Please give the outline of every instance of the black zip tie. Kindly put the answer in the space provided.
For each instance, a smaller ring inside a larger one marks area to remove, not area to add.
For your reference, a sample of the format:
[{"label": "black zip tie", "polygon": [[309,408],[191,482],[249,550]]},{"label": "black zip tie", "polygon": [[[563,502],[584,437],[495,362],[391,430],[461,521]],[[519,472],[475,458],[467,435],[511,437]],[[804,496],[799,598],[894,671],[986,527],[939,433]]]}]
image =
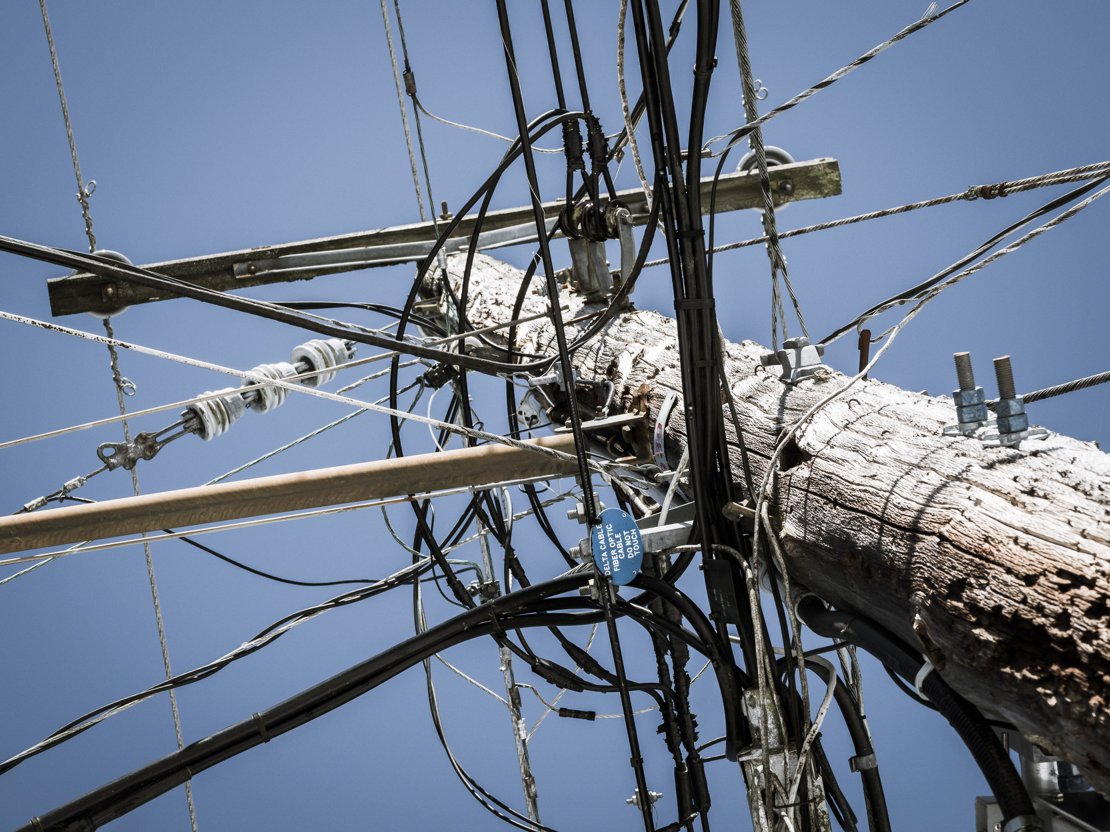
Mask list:
[{"label": "black zip tie", "polygon": [[560,707],[557,711],[557,716],[564,718],[568,718],[579,719],[589,721],[594,721],[597,715],[595,711],[589,710],[582,710]]},{"label": "black zip tie", "polygon": [[259,735],[262,739],[264,743],[268,743],[272,738],[263,718],[260,713],[256,712],[252,714],[251,719],[257,729]]}]

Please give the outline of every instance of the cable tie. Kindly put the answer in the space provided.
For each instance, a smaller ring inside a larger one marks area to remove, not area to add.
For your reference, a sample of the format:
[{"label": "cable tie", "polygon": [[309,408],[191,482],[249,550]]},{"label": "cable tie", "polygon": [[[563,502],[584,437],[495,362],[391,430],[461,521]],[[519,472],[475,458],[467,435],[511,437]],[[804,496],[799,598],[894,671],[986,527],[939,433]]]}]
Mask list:
[{"label": "cable tie", "polygon": [[596,711],[588,710],[582,710],[560,707],[557,711],[558,716],[564,718],[569,718],[580,719],[588,721],[594,721],[597,715]]},{"label": "cable tie", "polygon": [[868,754],[854,756],[849,758],[849,764],[851,772],[860,772],[866,770],[876,769],[878,765],[876,756],[873,752]]},{"label": "cable tie", "polygon": [[930,660],[926,658],[923,664],[917,673],[914,680],[914,687],[919,696],[926,701],[930,701],[928,696],[922,691],[922,686],[929,675],[936,669]]},{"label": "cable tie", "polygon": [[415,98],[417,92],[417,88],[414,74],[411,68],[406,68],[402,74],[405,90],[408,95]]},{"label": "cable tie", "polygon": [[264,743],[268,743],[272,737],[260,713],[256,712],[252,714],[251,719]]},{"label": "cable tie", "polygon": [[676,311],[700,310],[715,310],[715,299],[711,298],[700,298],[698,299],[676,299],[674,302],[674,307]]}]

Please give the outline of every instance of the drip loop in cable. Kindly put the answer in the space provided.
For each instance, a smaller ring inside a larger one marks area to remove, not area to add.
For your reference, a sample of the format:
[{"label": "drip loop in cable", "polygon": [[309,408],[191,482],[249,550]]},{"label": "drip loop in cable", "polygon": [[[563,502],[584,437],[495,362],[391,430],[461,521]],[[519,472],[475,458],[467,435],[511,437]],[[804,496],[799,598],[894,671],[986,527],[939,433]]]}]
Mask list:
[{"label": "drip loop in cable", "polygon": [[924,663],[918,671],[914,680],[914,687],[919,696],[929,702],[929,698],[923,690],[923,685],[928,676],[936,669],[930,660],[926,659]]}]

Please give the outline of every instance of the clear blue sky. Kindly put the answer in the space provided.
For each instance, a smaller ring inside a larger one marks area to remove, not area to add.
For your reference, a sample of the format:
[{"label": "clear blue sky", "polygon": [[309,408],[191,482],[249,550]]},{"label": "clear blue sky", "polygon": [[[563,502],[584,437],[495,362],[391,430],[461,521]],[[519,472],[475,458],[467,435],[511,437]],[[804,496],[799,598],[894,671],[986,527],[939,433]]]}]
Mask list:
[{"label": "clear blue sky", "polygon": [[[379,9],[374,2],[96,3],[53,0],[50,10],[84,175],[98,184],[91,206],[99,243],[143,263],[410,222],[417,216]],[[836,157],[843,171],[844,195],[783,210],[778,226],[787,228],[1105,159],[1110,145],[1105,100],[1110,5],[1099,1],[976,0],[766,127],[766,140],[801,159]],[[435,742],[417,669],[340,710],[198,777],[194,785],[200,829],[390,828],[495,828],[496,822],[464,794]],[[1108,204],[1098,203],[1076,219],[942,296],[910,326],[873,375],[900,386],[942,394],[954,387],[951,353],[968,349],[989,392],[991,357],[1012,353],[1018,389],[1029,390],[1110,368],[1106,341]],[[85,710],[158,681],[162,671],[142,550],[134,547],[58,561],[0,588],[0,758],[27,747]],[[789,241],[783,247],[812,332],[822,335],[882,298],[929,276],[1058,190],[945,207]],[[9,0],[0,5],[0,74],[5,107],[0,142],[0,234],[81,250],[86,244],[38,3]],[[179,694],[186,742],[232,724],[410,634],[411,598],[402,590],[310,622],[266,650]],[[874,666],[867,675],[867,705],[897,830],[972,829],[974,796],[987,790],[945,723],[903,698]],[[172,541],[153,548],[173,667],[180,671],[219,656],[287,612],[335,594],[262,582]],[[438,114],[508,134],[515,130],[493,4],[402,2],[420,98]],[[925,2],[800,2],[746,4],[753,65],[770,93],[762,108],[784,101],[917,18]],[[9,380],[0,419],[0,442],[116,414],[105,348],[0,321],[0,341]],[[634,789],[619,719],[585,723],[551,717],[535,735],[533,750],[544,822],[561,829],[635,829],[639,818],[623,801]],[[148,702],[0,778],[0,827],[9,828],[174,749],[168,702]],[[389,540],[378,514],[363,514],[212,536],[208,543],[274,572],[309,579],[379,576],[407,564],[408,555]],[[122,339],[238,368],[284,359],[306,335],[177,300],[129,310],[114,322]],[[268,416],[250,415],[212,444],[186,437],[139,471],[144,492],[197,484],[346,412],[340,405],[298,397]],[[516,807],[522,804],[508,719],[501,705],[437,666],[446,731],[459,758],[482,783]],[[0,450],[0,489],[7,512],[97,466],[95,447],[120,438],[117,425]],[[482,182],[504,149],[499,142],[424,121],[435,197],[457,207]],[[762,250],[720,257],[716,269],[723,329],[731,339],[769,340],[768,272]],[[617,3],[577,3],[593,103],[609,133],[620,127],[614,63]],[[388,443],[385,421],[368,415],[256,471],[266,474],[383,457]],[[130,409],[154,406],[236,382],[205,372],[127,354],[121,371],[138,385]],[[411,268],[400,267],[257,291],[259,297],[401,302]],[[1084,439],[1110,441],[1110,386],[1030,407],[1033,421]],[[510,3],[530,114],[554,105],[536,3]],[[45,280],[56,268],[1,255],[0,309],[48,319]],[[743,122],[730,28],[722,24],[708,134]],[[188,828],[180,788],[116,823],[119,830]],[[715,828],[749,828],[737,775],[714,762]],[[450,653],[451,660],[500,690],[494,645],[474,642]],[[656,269],[637,288],[638,305],[670,310],[670,278]],[[130,493],[129,477],[119,470],[90,482],[84,496],[102,500]],[[692,31],[685,32],[671,59],[681,108],[692,60]],[[757,235],[758,215],[748,212],[721,220],[721,242]],[[673,798],[664,748],[651,746],[650,785]],[[702,680],[696,704],[707,739],[719,725],[711,687]],[[522,172],[514,168],[493,206],[519,205],[525,197]],[[826,356],[839,369],[855,369],[855,338],[848,337]],[[569,697],[563,704],[615,713],[619,703]],[[544,197],[561,192],[559,167],[545,162]],[[535,538],[535,574],[558,568]],[[827,728],[830,756],[847,756],[841,731]],[[99,321],[78,315],[61,323],[99,333]],[[155,430],[168,420],[158,415],[135,423],[134,430]],[[402,536],[412,533],[407,510],[392,512]],[[654,717],[640,717],[644,741],[654,743]],[[636,184],[627,163],[618,176],[623,187]],[[530,720],[542,711],[525,690]],[[433,620],[449,609],[431,598]],[[493,421],[500,399],[483,405]]]}]

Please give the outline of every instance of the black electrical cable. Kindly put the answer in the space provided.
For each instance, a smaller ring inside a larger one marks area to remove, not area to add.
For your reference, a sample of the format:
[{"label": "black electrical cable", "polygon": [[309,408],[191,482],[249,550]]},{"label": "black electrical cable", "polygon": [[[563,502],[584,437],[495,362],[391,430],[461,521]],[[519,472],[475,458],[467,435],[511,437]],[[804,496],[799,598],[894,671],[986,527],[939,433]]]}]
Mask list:
[{"label": "black electrical cable", "polygon": [[[1032,800],[1011,759],[988,723],[974,707],[951,689],[935,671],[929,670],[919,682],[919,689],[949,722],[968,748],[992,790],[1006,822],[1018,817],[1034,814]],[[860,616],[832,612],[812,594],[801,599],[797,606],[798,616],[817,634],[832,638],[845,638],[866,650],[904,678],[917,680],[924,663],[918,653],[873,622]]]},{"label": "black electrical cable", "polygon": [[[843,718],[853,745],[858,763],[857,769],[861,777],[869,829],[873,832],[891,832],[888,808],[878,767],[874,759],[874,748],[857,699],[845,684],[837,682],[834,691],[834,698]],[[833,683],[834,673],[825,662],[806,658],[806,666],[820,677],[827,685]]]},{"label": "black electrical cable", "polygon": [[566,110],[566,99],[563,87],[558,55],[549,4],[549,0],[539,0],[542,12],[555,92],[558,106],[560,110]]},{"label": "black electrical cable", "polygon": [[983,255],[999,244],[1005,237],[1047,213],[1064,206],[1080,198],[1109,180],[1110,174],[1086,183],[1046,203],[997,233],[936,275],[916,285],[874,305],[850,322],[838,328],[822,339],[819,343],[826,344],[839,337],[869,318],[895,305],[900,305],[919,298],[922,294]]},{"label": "black electrical cable", "polygon": [[632,585],[662,597],[681,611],[710,651],[709,657],[713,663],[721,684],[724,708],[726,743],[726,753],[730,759],[736,759],[742,749],[751,744],[751,734],[746,718],[741,710],[742,692],[743,688],[739,670],[732,661],[731,652],[721,644],[716,630],[697,605],[666,581],[641,573],[632,581]]},{"label": "black electrical cable", "polygon": [[531,627],[566,622],[566,616],[555,613],[528,615],[525,611],[530,602],[574,590],[586,582],[586,575],[566,575],[502,597],[435,626],[268,709],[160,759],[41,816],[22,828],[20,832],[73,829],[80,824],[93,827],[105,824],[169,790],[202,771],[314,719],[354,699],[428,657],[451,646],[499,631],[504,627]]},{"label": "black electrical cable", "polygon": [[[270,573],[251,566],[187,537],[179,537],[180,541],[217,558],[237,568],[257,576],[273,581],[288,585],[306,587],[319,587],[349,585],[364,585],[374,583],[377,579],[346,579],[327,581],[306,581],[287,578]],[[175,534],[173,529],[163,529],[168,534]]]},{"label": "black electrical cable", "polygon": [[[529,189],[548,295],[552,303],[551,314],[565,389],[573,390],[574,379],[558,299],[559,295],[552,258],[545,234],[546,225],[540,200],[538,180],[517,69],[517,64],[505,0],[496,0],[499,21],[505,55],[506,67]],[[596,522],[591,475],[586,459],[586,442],[579,416],[576,398],[572,394],[568,399],[568,407],[586,510],[587,521],[591,525]]]},{"label": "black electrical cable", "polygon": [[[552,301],[552,315],[564,387],[570,394],[567,399],[571,430],[574,437],[588,525],[592,526],[597,520],[590,473],[586,458],[586,443],[579,416],[576,397],[573,393],[574,378],[558,303],[558,291],[549,248],[546,240],[543,213],[538,194],[538,181],[526,127],[526,119],[505,0],[496,0],[510,86],[533,208],[549,297]],[[609,599],[609,587],[598,578],[615,667],[620,683],[620,695],[638,793],[646,796],[647,786],[623,663],[618,634]],[[643,799],[640,806],[647,832],[654,829],[649,802]]]},{"label": "black electrical cable", "polygon": [[[308,311],[339,308],[364,310],[395,319],[400,319],[404,314],[404,310],[399,308],[381,304],[371,303],[327,301],[305,301],[287,300],[275,302],[279,305],[288,308]],[[442,337],[448,334],[436,320],[411,312],[408,317],[416,324],[430,333]]]},{"label": "black electrical cable", "polygon": [[[251,647],[241,646],[217,660],[175,675],[140,692],[121,698],[90,711],[62,726],[34,747],[0,764],[0,776],[23,762],[71,739],[100,723],[95,719],[118,708],[123,708],[158,694],[186,686],[206,679],[235,662],[271,644],[285,632],[277,632],[287,624],[312,617],[322,612],[370,599],[390,589],[407,584],[429,570],[429,564],[416,565],[370,585],[289,614],[269,625],[244,643]],[[265,638],[274,633],[272,638]]]},{"label": "black electrical cable", "polygon": [[[684,183],[679,150],[681,140],[677,126],[657,9],[649,3],[645,12],[638,0],[633,0],[632,9],[653,152],[659,175],[669,174],[671,188],[657,188],[656,201],[661,201],[675,300],[691,463],[690,467],[698,509],[697,528],[705,543],[707,559],[717,559],[713,538],[719,533],[739,550],[745,545],[733,528],[726,528],[710,510],[730,499],[731,480],[721,411],[697,403],[717,400],[719,353],[712,289],[705,260],[700,218],[691,218],[691,198]],[[713,11],[699,4],[699,38],[696,65],[699,98],[706,94],[715,38],[710,36],[716,22]],[[760,611],[750,609],[738,576],[730,564],[733,591],[741,608],[740,622]],[[746,666],[754,666],[755,650],[753,628],[740,626],[739,631]],[[717,625],[723,639],[726,633],[723,620]],[[700,122],[694,120],[690,128],[697,133]],[[791,733],[796,736],[801,733],[793,726]]]}]

